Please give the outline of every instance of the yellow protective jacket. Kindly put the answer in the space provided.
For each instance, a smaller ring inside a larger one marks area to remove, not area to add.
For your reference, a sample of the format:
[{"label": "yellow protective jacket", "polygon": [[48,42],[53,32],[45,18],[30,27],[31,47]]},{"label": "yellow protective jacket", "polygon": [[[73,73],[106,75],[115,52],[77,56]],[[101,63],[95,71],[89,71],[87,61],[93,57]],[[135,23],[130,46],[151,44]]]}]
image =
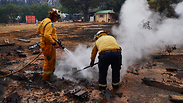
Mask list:
[{"label": "yellow protective jacket", "polygon": [[95,60],[97,52],[99,51],[100,54],[101,52],[107,50],[111,50],[120,49],[120,47],[117,43],[116,39],[112,36],[108,35],[104,35],[102,36],[98,39],[97,40],[95,43],[95,44],[92,50],[91,56],[91,60]]},{"label": "yellow protective jacket", "polygon": [[40,44],[41,48],[44,48],[44,50],[42,51],[46,50],[44,51],[47,51],[46,53],[43,52],[44,56],[45,55],[48,55],[50,51],[48,51],[47,50],[49,48],[45,48],[45,44],[46,45],[51,45],[55,43],[55,40],[53,38],[57,39],[56,30],[56,29],[53,25],[53,23],[52,23],[50,18],[45,18],[40,24],[37,30],[37,34],[41,34]]},{"label": "yellow protective jacket", "polygon": [[56,49],[55,49],[53,44],[55,44],[56,43],[53,38],[57,39],[56,30],[56,29],[51,21],[51,19],[49,18],[45,18],[40,24],[37,30],[37,34],[41,35],[40,42],[40,46],[44,55],[44,64],[42,78],[44,80],[49,80],[51,76],[52,73],[54,72],[56,64]]}]

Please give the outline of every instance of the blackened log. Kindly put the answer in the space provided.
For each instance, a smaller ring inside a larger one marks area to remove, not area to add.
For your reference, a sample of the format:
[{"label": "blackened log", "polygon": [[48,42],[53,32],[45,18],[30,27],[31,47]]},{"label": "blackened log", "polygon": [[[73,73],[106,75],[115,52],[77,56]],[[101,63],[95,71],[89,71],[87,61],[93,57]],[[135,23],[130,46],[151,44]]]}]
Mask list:
[{"label": "blackened log", "polygon": [[177,92],[182,93],[183,93],[183,88],[177,86],[169,85],[166,84],[162,82],[157,82],[159,81],[152,80],[149,78],[144,78],[142,79],[143,83],[147,84],[145,85],[153,86],[159,88],[168,90]]},{"label": "blackened log", "polygon": [[177,72],[177,69],[173,68],[166,68],[167,71],[172,72]]},{"label": "blackened log", "polygon": [[174,103],[183,103],[183,96],[170,95],[169,96],[169,100]]},{"label": "blackened log", "polygon": [[14,43],[7,43],[5,44],[0,44],[0,47],[5,46],[11,46],[16,44]]}]

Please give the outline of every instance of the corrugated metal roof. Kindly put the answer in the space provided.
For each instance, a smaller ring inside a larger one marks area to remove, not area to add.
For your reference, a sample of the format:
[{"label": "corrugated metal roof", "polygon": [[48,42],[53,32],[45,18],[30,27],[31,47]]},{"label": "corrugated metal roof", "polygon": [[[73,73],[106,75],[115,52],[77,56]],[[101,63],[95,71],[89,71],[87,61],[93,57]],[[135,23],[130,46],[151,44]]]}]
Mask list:
[{"label": "corrugated metal roof", "polygon": [[112,10],[104,10],[96,12],[97,13],[116,13]]}]

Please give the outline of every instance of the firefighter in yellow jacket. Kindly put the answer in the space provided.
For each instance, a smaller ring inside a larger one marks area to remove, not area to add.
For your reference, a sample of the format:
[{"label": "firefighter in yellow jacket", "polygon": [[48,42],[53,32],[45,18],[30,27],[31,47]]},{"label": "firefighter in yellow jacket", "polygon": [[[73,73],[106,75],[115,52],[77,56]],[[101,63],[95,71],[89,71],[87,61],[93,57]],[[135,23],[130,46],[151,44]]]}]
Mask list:
[{"label": "firefighter in yellow jacket", "polygon": [[91,56],[91,60],[90,64],[91,68],[94,64],[94,63],[96,56],[97,52],[99,52],[99,56],[98,57],[99,61],[98,65],[99,69],[99,81],[98,79],[99,85],[99,89],[101,90],[105,90],[107,86],[107,79],[106,81],[107,73],[109,65],[111,65],[112,71],[112,85],[113,89],[117,89],[119,88],[120,76],[120,71],[122,63],[122,59],[121,50],[120,46],[118,45],[116,40],[113,36],[107,35],[107,33],[102,30],[100,31],[98,31],[94,38],[96,41],[94,46],[92,50]]},{"label": "firefighter in yellow jacket", "polygon": [[39,34],[41,36],[40,41],[40,46],[44,55],[44,64],[42,76],[42,80],[44,81],[48,81],[53,73],[55,69],[56,63],[56,48],[59,48],[59,46],[54,39],[56,39],[57,41],[56,29],[53,24],[53,22],[59,21],[58,20],[59,18],[63,19],[65,16],[64,14],[60,13],[60,11],[54,8],[53,7],[52,11],[48,12],[49,14],[48,18],[46,18],[42,21],[41,22],[37,30],[37,34]]}]

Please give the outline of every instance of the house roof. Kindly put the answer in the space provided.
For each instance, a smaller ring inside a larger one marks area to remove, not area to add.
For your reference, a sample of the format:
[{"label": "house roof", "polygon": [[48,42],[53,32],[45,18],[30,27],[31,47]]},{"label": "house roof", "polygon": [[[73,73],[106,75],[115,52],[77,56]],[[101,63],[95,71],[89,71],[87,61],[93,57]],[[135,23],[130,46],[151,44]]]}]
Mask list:
[{"label": "house roof", "polygon": [[96,12],[97,13],[116,13],[112,10],[104,10]]}]

